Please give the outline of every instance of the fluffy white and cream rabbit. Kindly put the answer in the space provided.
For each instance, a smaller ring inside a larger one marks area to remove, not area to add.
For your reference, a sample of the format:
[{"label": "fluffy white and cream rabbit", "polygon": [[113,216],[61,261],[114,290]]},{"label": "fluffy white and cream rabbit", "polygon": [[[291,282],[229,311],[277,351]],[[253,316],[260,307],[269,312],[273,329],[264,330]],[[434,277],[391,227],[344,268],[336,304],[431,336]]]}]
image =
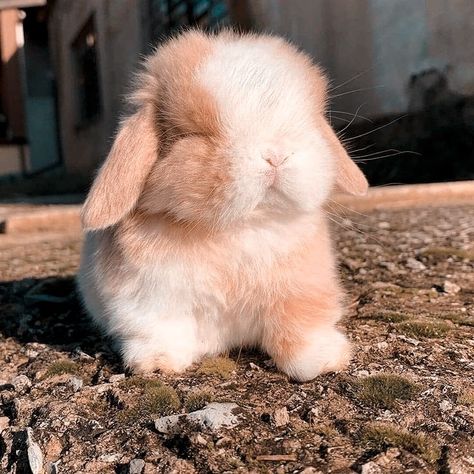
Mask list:
[{"label": "fluffy white and cream rabbit", "polygon": [[86,306],[97,323],[118,343],[125,365],[138,372],[182,371],[205,355],[215,355],[240,346],[258,347],[269,354],[280,369],[296,380],[307,381],[323,372],[343,369],[350,359],[350,346],[346,338],[335,326],[343,312],[343,294],[338,281],[335,259],[323,206],[334,187],[352,194],[365,194],[368,181],[349,157],[325,119],[326,79],[308,57],[280,38],[224,32],[213,36],[193,30],[165,43],[147,60],[133,99],[137,111],[122,122],[109,156],[97,175],[81,213],[86,234],[78,283]]}]

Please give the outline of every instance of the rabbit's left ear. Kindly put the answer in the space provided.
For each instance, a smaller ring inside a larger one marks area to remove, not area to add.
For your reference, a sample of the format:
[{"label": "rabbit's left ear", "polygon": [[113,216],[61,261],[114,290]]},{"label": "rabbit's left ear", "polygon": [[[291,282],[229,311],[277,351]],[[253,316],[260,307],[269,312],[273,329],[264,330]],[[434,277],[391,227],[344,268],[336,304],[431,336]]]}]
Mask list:
[{"label": "rabbit's left ear", "polygon": [[106,228],[117,223],[135,207],[143,189],[145,181],[158,157],[158,140],[156,127],[154,126],[153,107],[144,107],[125,120],[119,130],[111,150],[105,162],[99,171],[85,202],[81,214],[83,227],[87,230],[96,230]]},{"label": "rabbit's left ear", "polygon": [[321,130],[324,138],[329,145],[336,159],[336,185],[339,190],[346,193],[354,195],[365,195],[368,190],[368,183],[366,178],[360,169],[350,157],[334,131],[324,118],[321,119]]}]

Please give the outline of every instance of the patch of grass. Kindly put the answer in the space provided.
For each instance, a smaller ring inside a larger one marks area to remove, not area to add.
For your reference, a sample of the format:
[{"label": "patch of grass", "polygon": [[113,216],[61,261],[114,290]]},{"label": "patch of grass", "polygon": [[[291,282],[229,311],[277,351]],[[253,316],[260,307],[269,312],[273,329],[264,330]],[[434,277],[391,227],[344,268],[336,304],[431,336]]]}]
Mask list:
[{"label": "patch of grass", "polygon": [[185,402],[185,406],[186,410],[190,412],[202,409],[209,403],[213,400],[213,394],[208,390],[199,390],[194,392],[190,393]]},{"label": "patch of grass", "polygon": [[460,394],[457,399],[458,403],[468,406],[474,406],[474,389],[470,388],[465,388]]},{"label": "patch of grass", "polygon": [[407,320],[414,315],[406,312],[382,310],[377,312],[367,314],[364,318],[391,323],[398,323]]},{"label": "patch of grass", "polygon": [[159,380],[143,378],[137,376],[133,376],[121,382],[119,387],[125,391],[136,390],[140,392],[132,406],[120,412],[118,418],[122,421],[130,423],[140,421],[154,415],[166,416],[175,413],[181,407],[181,403],[177,393],[173,387],[165,385]]},{"label": "patch of grass", "polygon": [[61,360],[52,363],[48,368],[43,378],[48,378],[59,375],[68,374],[77,374],[79,370],[78,364],[72,361],[65,360]]},{"label": "patch of grass", "polygon": [[162,382],[156,379],[145,378],[138,376],[133,376],[120,381],[119,387],[125,390],[128,390],[137,388],[143,390],[152,390],[155,388],[159,388],[163,386]]},{"label": "patch of grass", "polygon": [[231,376],[233,371],[236,370],[236,363],[229,357],[220,357],[205,359],[197,371],[200,374],[211,375],[215,375],[219,376],[224,379],[229,379]]},{"label": "patch of grass", "polygon": [[317,434],[325,438],[329,439],[333,439],[340,435],[339,434],[339,433],[335,428],[328,424],[319,424],[314,426],[313,431]]},{"label": "patch of grass", "polygon": [[450,327],[447,323],[441,322],[427,322],[419,320],[413,321],[406,321],[400,323],[396,325],[397,330],[407,335],[417,337],[432,338],[436,338],[445,336],[450,329]]},{"label": "patch of grass", "polygon": [[474,320],[472,320],[467,317],[462,313],[458,312],[436,312],[431,314],[431,316],[441,319],[447,320],[451,321],[456,324],[468,326],[474,326]]},{"label": "patch of grass", "polygon": [[470,251],[456,248],[452,247],[431,247],[433,248],[428,248],[424,250],[420,253],[422,256],[438,258],[456,257],[461,259],[474,260],[474,251]]},{"label": "patch of grass", "polygon": [[413,434],[392,424],[380,423],[373,422],[367,425],[363,430],[361,434],[361,441],[366,444],[371,448],[376,450],[383,451],[390,447],[400,448],[420,456],[426,461],[430,463],[434,463],[440,458],[441,452],[440,448],[435,441],[423,434]]},{"label": "patch of grass", "polygon": [[379,408],[394,408],[399,400],[409,400],[413,398],[418,391],[418,387],[411,381],[401,376],[393,374],[380,374],[367,377],[356,381],[354,384],[355,391],[357,398],[367,405]]}]

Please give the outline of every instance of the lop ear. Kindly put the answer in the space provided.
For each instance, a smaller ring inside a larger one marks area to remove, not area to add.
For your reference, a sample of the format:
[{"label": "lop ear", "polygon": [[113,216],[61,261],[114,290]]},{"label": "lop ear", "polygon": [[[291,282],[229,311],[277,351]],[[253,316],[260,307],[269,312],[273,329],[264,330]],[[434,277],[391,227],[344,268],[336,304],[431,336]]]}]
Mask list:
[{"label": "lop ear", "polygon": [[135,207],[144,186],[145,181],[158,156],[158,140],[153,118],[153,109],[144,107],[124,121],[119,130],[107,159],[100,169],[91,188],[83,207],[81,215],[83,227],[87,230],[94,230],[103,229],[117,223]]},{"label": "lop ear", "polygon": [[324,118],[321,118],[321,128],[324,138],[329,145],[336,159],[336,185],[339,190],[354,195],[366,195],[368,188],[368,184],[367,180],[362,172],[359,168],[349,156],[345,149],[339,140],[336,134]]}]

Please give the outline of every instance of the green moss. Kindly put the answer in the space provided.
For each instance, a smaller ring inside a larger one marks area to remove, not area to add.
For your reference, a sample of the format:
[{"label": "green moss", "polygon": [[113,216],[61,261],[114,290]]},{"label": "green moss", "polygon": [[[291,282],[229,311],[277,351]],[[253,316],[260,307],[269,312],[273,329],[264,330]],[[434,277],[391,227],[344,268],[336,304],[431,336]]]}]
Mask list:
[{"label": "green moss", "polygon": [[400,322],[405,321],[411,317],[412,317],[412,314],[406,312],[382,310],[375,313],[371,313],[364,317],[371,319],[391,323],[396,323]]},{"label": "green moss", "polygon": [[431,247],[433,248],[428,248],[422,251],[420,255],[428,257],[441,258],[456,257],[460,259],[474,260],[474,251],[470,251],[456,248],[452,247]]},{"label": "green moss", "polygon": [[417,337],[434,338],[441,337],[445,336],[450,329],[450,327],[447,323],[439,322],[432,322],[426,321],[416,320],[414,321],[407,321],[399,323],[396,327],[397,331],[401,332],[407,335]]},{"label": "green moss", "polygon": [[61,360],[52,363],[48,368],[45,374],[44,378],[52,377],[57,375],[68,374],[77,374],[79,370],[79,366],[75,362],[67,360]]},{"label": "green moss", "polygon": [[474,389],[469,388],[465,388],[458,397],[458,403],[468,406],[474,406]]},{"label": "green moss", "polygon": [[197,372],[201,374],[210,375],[214,375],[219,376],[224,379],[228,379],[232,376],[232,372],[236,370],[236,363],[231,359],[227,357],[218,357],[214,358],[205,359],[202,363]]},{"label": "green moss", "polygon": [[439,446],[430,438],[423,434],[413,434],[392,424],[378,423],[369,423],[363,430],[361,434],[361,441],[366,444],[371,448],[383,451],[390,447],[395,447],[403,449],[419,456],[429,463],[434,463],[439,459],[441,452]]},{"label": "green moss", "polygon": [[394,408],[399,400],[408,400],[412,399],[418,390],[417,386],[407,379],[401,376],[393,374],[380,374],[367,377],[356,381],[354,385],[356,397],[366,405],[379,408]]},{"label": "green moss", "polygon": [[188,412],[199,410],[205,407],[209,403],[213,400],[213,394],[208,390],[199,390],[189,394],[185,402],[185,407]]},{"label": "green moss", "polygon": [[178,395],[174,388],[163,384],[160,380],[150,379],[134,376],[125,380],[120,383],[120,388],[129,392],[133,391],[138,393],[134,398],[131,406],[120,412],[118,416],[120,420],[128,423],[141,421],[148,418],[153,415],[167,416],[178,411],[181,405]]}]

